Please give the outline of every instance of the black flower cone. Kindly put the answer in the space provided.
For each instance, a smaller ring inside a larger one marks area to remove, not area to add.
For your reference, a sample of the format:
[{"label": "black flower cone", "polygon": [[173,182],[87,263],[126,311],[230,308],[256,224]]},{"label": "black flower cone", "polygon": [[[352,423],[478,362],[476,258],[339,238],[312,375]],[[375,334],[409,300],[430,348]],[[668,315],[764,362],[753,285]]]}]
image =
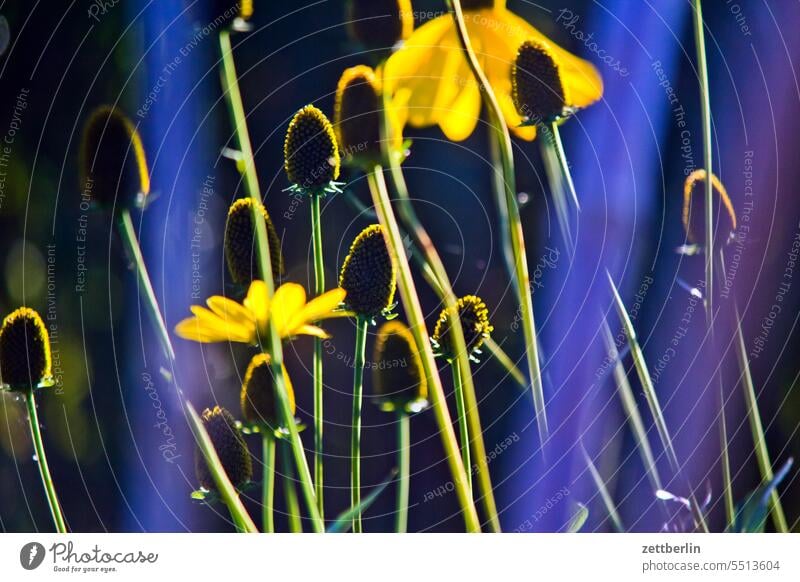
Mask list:
[{"label": "black flower cone", "polygon": [[366,48],[371,50],[390,49],[397,43],[409,37],[414,28],[414,19],[412,5],[410,0],[349,0],[347,13],[348,31],[351,37]]},{"label": "black flower cone", "polygon": [[142,141],[135,126],[119,109],[108,106],[101,106],[91,114],[84,127],[80,150],[81,186],[83,195],[102,207],[129,208],[143,203],[150,190],[150,182],[148,166]]},{"label": "black flower cone", "polygon": [[[487,305],[476,295],[468,295],[458,299],[457,303],[458,313],[464,334],[467,350],[471,355],[479,351],[484,341],[490,334],[493,328],[489,322]],[[453,358],[455,355],[450,336],[450,316],[446,308],[441,311],[431,338],[437,347],[435,352],[448,358]]]},{"label": "black flower cone", "polygon": [[518,112],[524,117],[537,123],[547,123],[559,118],[564,114],[566,105],[563,85],[560,77],[558,68],[552,56],[544,46],[532,41],[525,41],[519,49],[512,70],[512,97]]},{"label": "black flower cone", "polygon": [[16,391],[29,390],[51,382],[51,351],[47,329],[38,313],[34,310],[26,307],[20,307],[5,318],[0,329],[0,377],[8,389]]},{"label": "black flower cone", "polygon": [[288,128],[284,143],[284,168],[289,181],[296,188],[309,193],[330,191],[331,186],[339,176],[340,168],[339,150],[332,126],[326,116],[318,109],[312,105],[307,105],[295,114]]},{"label": "black flower cone", "polygon": [[404,324],[395,320],[386,322],[378,328],[373,360],[373,387],[374,393],[382,410],[389,411],[400,410],[406,412],[418,411],[427,404],[427,384],[420,355],[410,329]]},{"label": "black flower cone", "polygon": [[396,283],[396,269],[386,243],[382,227],[376,224],[365,228],[356,238],[351,246],[340,273],[339,286],[346,291],[345,304],[349,310],[366,319],[371,319],[390,309],[393,305]]},{"label": "black flower cone", "polygon": [[[254,356],[248,366],[244,379],[240,396],[241,406],[243,418],[251,425],[258,426],[265,426],[273,430],[283,425],[280,413],[270,361],[269,355],[264,353]],[[296,408],[293,388],[287,374],[284,373],[285,385],[291,414],[294,415]]]},{"label": "black flower cone", "polygon": [[[225,240],[224,245],[226,261],[231,278],[235,283],[247,287],[258,276],[257,253],[255,249],[255,230],[253,226],[252,199],[248,197],[236,200],[229,209],[225,230]],[[273,278],[277,280],[284,274],[284,266],[279,237],[275,227],[265,207],[259,203],[260,213],[265,221],[268,239]]]},{"label": "black flower cone", "polygon": [[[253,470],[250,453],[242,436],[238,430],[234,418],[226,409],[217,406],[213,409],[206,409],[202,415],[202,420],[223,467],[231,482],[236,488],[240,488],[252,480]],[[195,452],[195,468],[196,476],[201,487],[211,491],[216,489],[216,484],[203,456],[199,449]]]}]

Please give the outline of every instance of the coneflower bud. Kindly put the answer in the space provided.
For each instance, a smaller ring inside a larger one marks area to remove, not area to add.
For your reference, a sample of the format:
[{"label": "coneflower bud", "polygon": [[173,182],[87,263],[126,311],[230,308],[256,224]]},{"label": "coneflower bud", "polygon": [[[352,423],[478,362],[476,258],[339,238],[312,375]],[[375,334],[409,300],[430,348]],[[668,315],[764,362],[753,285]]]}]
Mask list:
[{"label": "coneflower bud", "polygon": [[516,109],[521,116],[537,123],[546,123],[563,116],[566,104],[564,90],[561,80],[558,67],[551,53],[544,45],[529,40],[524,42],[518,50],[516,58],[512,67],[512,96]]},{"label": "coneflower bud", "polygon": [[297,112],[291,121],[285,138],[284,149],[285,169],[289,182],[298,188],[309,193],[326,191],[330,184],[338,178],[340,170],[340,161],[339,150],[334,132],[329,120],[320,110],[312,105],[307,105]]},{"label": "coneflower bud", "polygon": [[[277,398],[275,385],[270,364],[271,360],[268,354],[262,353],[253,357],[248,366],[244,379],[240,396],[242,413],[245,420],[252,425],[268,426],[273,430],[283,425]],[[284,369],[285,386],[292,416],[296,409],[293,389],[288,375]]]},{"label": "coneflower bud", "polygon": [[28,390],[51,382],[51,351],[47,329],[38,313],[34,310],[26,307],[20,307],[5,318],[0,329],[0,376],[4,385],[12,391]]},{"label": "coneflower bud", "polygon": [[[489,322],[487,305],[480,298],[474,295],[468,295],[458,299],[457,307],[468,353],[473,354],[479,350],[485,340],[493,330],[493,326]],[[455,357],[455,353],[450,339],[450,317],[446,307],[441,312],[437,321],[432,338],[437,347],[437,353],[449,358]]]},{"label": "coneflower bud", "polygon": [[334,124],[339,145],[348,163],[356,165],[380,163],[382,159],[381,142],[381,131],[382,101],[379,83],[372,68],[364,65],[359,65],[345,70],[339,80],[335,97]]},{"label": "coneflower bud", "polygon": [[150,191],[150,182],[148,166],[142,141],[134,124],[118,109],[102,105],[91,114],[84,127],[80,152],[82,193],[103,207],[117,206],[124,208],[137,204],[141,204]]},{"label": "coneflower bud", "polygon": [[[243,437],[238,430],[233,416],[224,408],[215,405],[214,410],[206,409],[202,415],[202,421],[225,471],[232,484],[238,488],[251,481],[253,472],[251,456]],[[206,490],[216,490],[216,485],[212,475],[202,454],[198,448],[195,454],[195,471],[199,484]]]},{"label": "coneflower bud", "polygon": [[389,49],[399,42],[408,38],[413,31],[414,19],[411,0],[350,0],[348,11],[348,30],[352,38],[369,49]]},{"label": "coneflower bud", "polygon": [[421,358],[412,334],[408,327],[399,321],[394,320],[384,323],[378,330],[374,352],[373,381],[373,388],[381,409],[386,411],[401,410],[408,412],[419,411],[427,404],[427,384]]},{"label": "coneflower bud", "polygon": [[382,227],[376,223],[364,229],[356,238],[352,244],[342,267],[338,285],[346,291],[345,304],[348,309],[365,318],[373,318],[392,308],[396,286],[396,268],[388,249]]},{"label": "coneflower bud", "polygon": [[[683,223],[687,238],[691,243],[703,244],[705,239],[705,186],[707,174],[705,169],[697,169],[687,176],[684,184]],[[718,226],[716,231],[723,235],[717,238],[722,244],[730,241],[736,229],[737,223],[736,215],[726,189],[717,176],[712,173],[711,180],[713,191],[719,197],[715,202],[714,218],[718,217],[715,221]],[[725,212],[721,212],[720,208],[724,208]]]},{"label": "coneflower bud", "polygon": [[[259,279],[257,260],[257,253],[255,247],[255,231],[253,227],[252,198],[247,197],[236,200],[229,209],[226,223],[224,248],[226,260],[229,272],[233,281],[239,285],[248,286],[255,279]],[[259,203],[259,210],[265,221],[267,231],[273,279],[278,279],[284,272],[283,260],[280,243],[276,229],[265,207]]]}]

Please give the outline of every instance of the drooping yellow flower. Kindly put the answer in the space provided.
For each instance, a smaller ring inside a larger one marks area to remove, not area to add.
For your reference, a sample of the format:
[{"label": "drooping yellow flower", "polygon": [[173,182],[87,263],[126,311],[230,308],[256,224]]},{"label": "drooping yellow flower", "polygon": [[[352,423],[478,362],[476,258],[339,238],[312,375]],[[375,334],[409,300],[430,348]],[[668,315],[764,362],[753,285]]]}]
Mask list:
[{"label": "drooping yellow flower", "polygon": [[253,280],[242,304],[222,296],[213,296],[207,299],[208,308],[197,305],[190,307],[194,316],[181,321],[174,330],[181,338],[202,343],[229,342],[257,344],[261,338],[266,338],[269,319],[273,320],[281,339],[301,335],[308,335],[324,338],[330,337],[323,329],[310,323],[331,318],[353,315],[346,311],[337,309],[345,298],[346,292],[340,288],[333,289],[307,302],[305,289],[297,283],[285,283],[276,290],[272,300],[268,300],[266,284],[260,280]]},{"label": "drooping yellow flower", "polygon": [[[479,117],[481,106],[481,94],[460,45],[454,20],[450,14],[445,14],[426,23],[417,29],[398,51],[387,60],[384,73],[385,88],[397,103],[406,106],[408,123],[416,128],[438,125],[447,137],[454,141],[464,140],[473,132]],[[566,104],[571,108],[582,108],[594,103],[602,96],[603,86],[600,75],[593,65],[561,48],[523,19],[506,9],[504,0],[495,0],[492,6],[489,2],[462,2],[465,20],[472,46],[496,95],[505,120],[512,132],[522,139],[533,140],[537,130],[534,126],[519,127],[524,120],[516,108],[512,96],[512,68],[519,48],[526,41],[533,41],[547,48],[557,65],[562,85],[571,102]]]}]

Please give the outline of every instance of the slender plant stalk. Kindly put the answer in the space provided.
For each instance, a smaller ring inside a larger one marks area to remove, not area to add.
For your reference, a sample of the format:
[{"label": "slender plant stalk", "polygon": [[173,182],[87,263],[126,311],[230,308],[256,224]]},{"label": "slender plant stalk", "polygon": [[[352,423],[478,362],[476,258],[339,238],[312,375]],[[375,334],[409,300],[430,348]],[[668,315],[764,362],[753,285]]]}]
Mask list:
[{"label": "slender plant stalk", "polygon": [[[671,467],[676,475],[682,475],[681,466],[674,448],[647,365],[632,323],[610,274],[606,272],[610,284],[616,308],[626,334],[634,363],[639,379],[659,436]],[[697,526],[707,533],[709,531],[704,517],[690,485],[689,486],[689,498],[693,515]]]},{"label": "slender plant stalk", "polygon": [[[504,175],[504,169],[498,141],[495,137],[494,129],[487,125],[490,156],[492,168],[492,183],[498,217],[498,221],[501,225],[500,233],[504,262],[511,281],[516,282],[515,255],[511,237],[511,231]],[[522,301],[519,295],[520,286],[515,283],[514,287],[518,301]],[[529,384],[525,381],[526,390]]]},{"label": "slender plant stalk", "polygon": [[33,389],[29,389],[26,394],[26,401],[32,438],[36,454],[36,458],[42,480],[48,500],[48,502],[55,526],[58,533],[67,533],[67,529],[60,504],[58,498],[49,468],[42,439]]},{"label": "slender plant stalk", "polygon": [[352,523],[352,529],[355,534],[363,531],[360,505],[361,501],[361,481],[360,477],[361,457],[360,450],[362,418],[363,386],[363,378],[365,362],[366,339],[368,322],[366,318],[357,315],[356,322],[356,333],[354,365],[353,392],[351,434],[351,478],[350,482],[351,496],[351,507],[357,508]]},{"label": "slender plant stalk", "polygon": [[524,389],[527,389],[527,382],[523,374],[516,366],[513,361],[497,342],[492,337],[485,338],[484,345],[488,351],[493,357],[508,373],[517,384]]},{"label": "slender plant stalk", "polygon": [[[173,375],[172,381],[184,409],[184,413],[211,473],[222,498],[230,510],[233,519],[239,526],[242,531],[253,533],[258,531],[241,501],[235,488],[225,472],[199,415],[183,393]],[[137,275],[138,286],[145,299],[145,306],[155,326],[163,350],[172,364],[175,365],[175,352],[156,298],[130,214],[126,208],[119,212],[119,231],[124,245]]]},{"label": "slender plant stalk", "polygon": [[[469,358],[460,318],[456,316],[458,312],[457,299],[443,263],[432,241],[413,208],[399,159],[385,148],[384,156],[390,162],[390,172],[396,195],[395,201],[400,219],[410,234],[413,242],[420,251],[415,254],[428,269],[423,268],[423,272],[434,290],[443,302],[449,313],[454,314],[451,318],[450,336],[455,350],[466,411],[466,420],[469,425],[470,440],[462,441],[462,447],[472,447],[476,464],[476,470],[481,496],[490,531],[499,533],[501,529],[489,471],[475,388],[469,364]],[[472,491],[472,468],[468,463],[465,467]],[[382,124],[385,136],[391,126],[384,115]],[[494,344],[509,364],[511,360],[499,347]],[[391,139],[385,139],[381,142],[385,144],[391,143]],[[384,114],[388,111],[388,104],[384,103]],[[519,373],[512,364],[511,368]]]},{"label": "slender plant stalk", "polygon": [[572,237],[568,206],[563,186],[563,174],[553,140],[548,138],[539,141],[543,161],[552,196],[558,224],[560,229],[568,257],[572,259],[575,254],[575,246]]},{"label": "slender plant stalk", "polygon": [[498,101],[471,45],[462,9],[459,0],[448,0],[455,21],[460,43],[473,73],[480,86],[481,92],[489,114],[489,119],[500,153],[504,180],[505,198],[509,213],[508,229],[513,248],[515,273],[522,316],[522,325],[525,338],[526,354],[538,429],[543,452],[549,436],[536,333],[524,237],[517,200],[512,146],[509,131],[502,114]]},{"label": "slender plant stalk", "polygon": [[[774,475],[763,428],[753,381],[751,373],[741,325],[741,320],[737,307],[735,311],[736,323],[736,352],[738,357],[743,383],[744,394],[747,405],[747,413],[754,444],[754,451],[758,464],[762,482],[767,483],[773,480]],[[770,511],[776,530],[781,533],[786,533],[790,531],[778,492],[774,489],[770,496]]]},{"label": "slender plant stalk", "polygon": [[[259,273],[266,286],[268,299],[272,299],[275,289],[271,268],[270,255],[265,222],[261,219],[259,208],[262,201],[247,124],[231,47],[229,32],[224,30],[219,36],[222,59],[222,77],[223,91],[229,106],[235,134],[242,157],[245,188],[253,201],[253,222],[256,226],[255,231]],[[302,490],[314,531],[318,533],[324,533],[324,521],[319,513],[314,488],[304,450],[290,407],[282,370],[283,358],[281,339],[274,325],[274,320],[269,318],[267,337],[261,339],[262,349],[270,355],[281,417],[288,429],[292,451]]]},{"label": "slender plant stalk", "polygon": [[300,509],[294,484],[295,479],[290,454],[290,445],[286,445],[282,438],[278,445],[283,473],[283,488],[287,511],[287,517],[289,525],[289,531],[293,533],[302,533],[302,522],[300,513]]},{"label": "slender plant stalk", "polygon": [[272,533],[275,531],[274,520],[274,502],[275,468],[276,443],[273,435],[269,431],[265,430],[262,436],[263,452],[263,472],[262,495],[262,515],[263,519],[262,530],[267,533]]},{"label": "slender plant stalk", "polygon": [[470,437],[465,406],[464,394],[459,367],[460,365],[458,359],[453,359],[451,363],[458,420],[462,459],[463,464],[467,471],[468,485],[471,495],[473,490],[472,479],[472,464],[470,458]]},{"label": "slender plant stalk", "polygon": [[[320,515],[324,519],[323,452],[323,365],[322,361],[323,353],[322,339],[314,337],[313,368],[314,420],[314,475],[315,491]],[[325,291],[325,275],[324,271],[322,237],[320,204],[322,196],[318,193],[313,193],[310,197],[311,207],[315,286],[315,295],[320,297]]]},{"label": "slender plant stalk", "polygon": [[469,493],[467,475],[460,456],[458,445],[447,406],[441,381],[435,362],[420,303],[416,291],[406,253],[389,197],[381,165],[376,165],[367,175],[370,189],[379,220],[388,237],[388,244],[398,267],[398,286],[416,345],[421,355],[422,363],[430,393],[432,407],[442,439],[454,486],[464,517],[467,532],[480,532],[480,524],[474,503]]},{"label": "slender plant stalk", "polygon": [[625,530],[618,511],[612,497],[595,464],[584,447],[583,443],[581,443],[581,449],[591,476],[596,486],[614,527],[617,532],[623,533]]},{"label": "slender plant stalk", "polygon": [[397,431],[398,465],[399,471],[396,502],[395,529],[396,533],[407,533],[410,474],[410,419],[408,414],[401,410],[397,414]]},{"label": "slender plant stalk", "polygon": [[734,527],[736,511],[733,496],[733,488],[731,474],[731,467],[728,443],[725,399],[725,395],[721,377],[715,372],[715,379],[719,382],[717,398],[718,396],[719,416],[718,428],[721,453],[721,463],[723,490],[723,497],[725,506],[727,523],[728,527]]}]

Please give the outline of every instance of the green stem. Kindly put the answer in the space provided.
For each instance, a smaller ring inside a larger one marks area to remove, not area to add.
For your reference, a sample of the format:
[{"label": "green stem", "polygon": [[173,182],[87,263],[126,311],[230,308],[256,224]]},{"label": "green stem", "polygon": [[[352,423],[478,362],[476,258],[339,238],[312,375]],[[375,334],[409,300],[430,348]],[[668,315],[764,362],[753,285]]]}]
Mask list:
[{"label": "green stem", "polygon": [[302,533],[302,523],[300,513],[300,509],[294,484],[294,474],[291,461],[290,453],[290,448],[282,439],[278,445],[281,458],[281,463],[283,474],[283,487],[287,510],[289,527],[290,532],[295,533]]},{"label": "green stem", "polygon": [[509,213],[508,227],[514,258],[515,281],[518,287],[529,374],[540,441],[543,452],[549,436],[535,325],[523,231],[516,195],[516,191],[513,153],[510,135],[497,99],[471,45],[460,0],[448,0],[455,21],[460,43],[473,73],[480,86],[481,92],[489,114],[489,119],[500,153],[504,179],[505,199]]},{"label": "green stem", "polygon": [[522,372],[518,369],[513,361],[497,342],[490,337],[485,339],[484,345],[491,354],[510,375],[517,384],[524,389],[527,389],[527,382]]},{"label": "green stem", "polygon": [[556,122],[552,122],[549,126],[549,132],[551,136],[552,142],[562,174],[577,210],[581,209],[579,200],[571,174],[563,145],[560,134],[559,128]]},{"label": "green stem", "polygon": [[[458,314],[457,299],[443,263],[431,239],[418,217],[413,207],[398,156],[392,154],[385,145],[384,157],[389,160],[391,177],[395,187],[396,197],[395,201],[400,219],[412,237],[412,241],[420,252],[415,253],[424,265],[423,273],[433,289],[441,299],[449,313]],[[460,379],[466,406],[466,418],[469,423],[472,438],[467,445],[473,448],[482,500],[491,531],[499,533],[501,529],[489,471],[473,378],[470,370],[468,353],[462,325],[459,317],[451,317],[450,335],[459,363]],[[389,106],[385,102],[382,129],[386,136],[390,127],[385,114]],[[512,365],[510,369],[519,372],[505,353],[494,343],[500,355],[505,356],[505,362]],[[467,464],[466,468],[472,494],[471,477],[471,467]],[[391,139],[382,139],[383,144],[391,143]]]},{"label": "green stem", "polygon": [[397,507],[395,519],[395,533],[407,533],[408,515],[409,487],[410,483],[410,417],[404,411],[400,410],[397,414],[397,438],[399,475],[397,489]]},{"label": "green stem", "polygon": [[[193,406],[184,396],[174,377],[172,381],[184,409],[184,413],[211,473],[222,498],[230,510],[234,520],[244,531],[251,532],[258,531],[241,501],[235,488],[226,474],[202,421]],[[175,361],[175,352],[156,298],[130,214],[126,208],[119,212],[119,230],[123,243],[136,271],[138,286],[145,299],[145,306],[155,326],[163,350],[174,367]]]},{"label": "green stem", "polygon": [[[314,475],[315,491],[320,515],[324,520],[323,457],[323,387],[323,348],[321,338],[314,338],[313,367],[314,421]],[[315,287],[315,295],[320,297],[325,291],[325,274],[324,270],[320,206],[321,196],[318,192],[310,195],[311,211],[314,265]]]},{"label": "green stem", "polygon": [[359,315],[356,319],[356,335],[354,359],[353,394],[351,432],[351,478],[350,482],[351,498],[351,507],[358,509],[353,518],[352,530],[355,534],[363,531],[360,505],[361,501],[361,456],[360,452],[362,417],[363,387],[363,381],[368,320]]},{"label": "green stem", "polygon": [[33,389],[29,389],[26,395],[26,399],[32,438],[36,454],[37,462],[42,480],[48,500],[48,502],[55,526],[58,533],[67,533],[67,530],[61,507],[57,496],[47,460],[41,435]]},{"label": "green stem", "polygon": [[470,436],[465,407],[464,395],[464,391],[461,380],[460,365],[457,359],[453,359],[451,363],[458,420],[460,439],[462,457],[462,461],[467,471],[468,485],[471,495],[473,490],[472,479],[472,466],[470,458]]},{"label": "green stem", "polygon": [[275,465],[276,445],[274,436],[265,428],[262,435],[263,453],[263,468],[262,501],[263,531],[267,533],[272,533],[275,531],[274,524],[274,497],[275,475]]},{"label": "green stem", "polygon": [[[492,183],[498,217],[498,221],[501,226],[500,233],[504,262],[511,281],[516,281],[515,257],[514,250],[511,238],[511,229],[509,225],[509,210],[506,197],[506,193],[503,164],[498,141],[495,136],[493,127],[487,126],[488,130],[490,157],[492,169]],[[517,300],[522,301],[519,297],[519,285],[514,286],[517,296]],[[525,380],[524,388],[528,389],[528,384]]]},{"label": "green stem", "polygon": [[381,224],[387,234],[389,246],[398,267],[398,285],[401,297],[422,363],[429,389],[432,407],[442,439],[457,496],[464,515],[467,532],[480,532],[480,524],[474,503],[469,493],[467,475],[461,459],[451,417],[447,408],[441,379],[438,373],[418,296],[397,222],[393,212],[381,165],[375,165],[367,175],[372,198]]},{"label": "green stem", "polygon": [[[274,282],[270,265],[270,254],[265,223],[259,214],[262,201],[247,124],[231,47],[229,31],[222,31],[219,36],[222,59],[222,80],[224,92],[228,103],[238,144],[241,151],[244,168],[245,187],[250,197],[256,203],[252,205],[253,221],[256,226],[256,244],[259,272],[267,290],[267,297],[271,300],[275,290]],[[262,338],[262,349],[271,355],[271,361],[281,417],[289,432],[289,437],[303,495],[307,505],[314,531],[320,533],[324,532],[324,521],[319,513],[311,477],[302,442],[299,435],[289,403],[282,370],[283,358],[281,339],[275,327],[273,318],[269,318],[267,337]]]}]

